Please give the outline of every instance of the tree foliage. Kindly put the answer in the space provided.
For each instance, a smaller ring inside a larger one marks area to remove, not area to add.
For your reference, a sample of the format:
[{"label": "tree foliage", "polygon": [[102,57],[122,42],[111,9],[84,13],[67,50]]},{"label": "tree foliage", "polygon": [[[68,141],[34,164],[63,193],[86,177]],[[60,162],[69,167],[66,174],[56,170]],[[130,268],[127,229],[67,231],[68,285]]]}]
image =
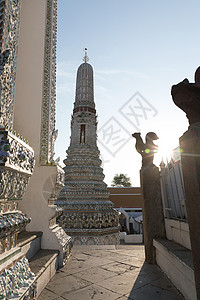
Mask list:
[{"label": "tree foliage", "polygon": [[125,187],[129,187],[131,186],[131,182],[130,177],[129,177],[125,174],[115,174],[114,178],[113,178],[111,186]]}]

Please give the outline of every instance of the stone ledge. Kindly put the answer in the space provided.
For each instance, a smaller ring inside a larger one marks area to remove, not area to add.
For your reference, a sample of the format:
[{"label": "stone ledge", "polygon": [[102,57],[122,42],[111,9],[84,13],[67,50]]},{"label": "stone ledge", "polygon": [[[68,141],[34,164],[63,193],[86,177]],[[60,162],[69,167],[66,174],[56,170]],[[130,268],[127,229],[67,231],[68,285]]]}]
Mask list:
[{"label": "stone ledge", "polygon": [[162,249],[160,248],[162,248],[175,256],[179,261],[183,263],[188,267],[193,270],[192,254],[190,250],[187,249],[181,245],[173,241],[166,240],[160,239],[154,239],[153,243],[154,247]]},{"label": "stone ledge", "polygon": [[3,272],[4,269],[7,269],[13,265],[23,257],[25,256],[23,255],[25,254],[21,253],[21,249],[18,247],[14,247],[16,248],[13,248],[8,251],[7,251],[0,255],[0,273]]},{"label": "stone ledge", "polygon": [[58,268],[58,256],[59,252],[56,250],[47,250],[42,249],[38,251],[36,255],[29,260],[30,269],[36,276],[35,282],[37,282],[37,294],[39,297],[39,295],[56,272]]},{"label": "stone ledge", "polygon": [[119,233],[119,228],[118,226],[116,227],[110,227],[94,229],[88,229],[82,228],[84,229],[72,229],[66,228],[64,229],[66,233],[70,236],[94,236],[98,235],[99,236],[103,236],[108,234]]},{"label": "stone ledge", "polygon": [[192,261],[192,252],[181,245],[169,240],[154,239],[153,244],[155,248],[156,258],[156,262],[157,264],[169,278],[180,292],[183,294],[186,300],[196,300],[196,291],[194,279],[194,273]]},{"label": "stone ledge", "polygon": [[32,272],[36,274],[36,276],[38,276],[37,274],[42,272],[41,271],[41,270],[46,269],[49,265],[58,255],[58,251],[56,250],[54,250],[42,249],[38,251],[36,255],[29,260],[29,264]]},{"label": "stone ledge", "polygon": [[40,250],[41,246],[41,242],[42,232],[26,232],[26,231],[19,234],[18,245],[18,247],[20,247],[22,252],[25,254],[27,259],[30,259]]},{"label": "stone ledge", "polygon": [[21,232],[18,236],[18,240],[17,245],[18,247],[22,247],[26,244],[32,241],[37,238],[42,236],[43,233],[39,231],[37,232],[31,232],[23,231],[25,232]]},{"label": "stone ledge", "polygon": [[81,249],[86,250],[114,250],[116,249],[116,245],[73,245],[73,250],[83,250]]}]

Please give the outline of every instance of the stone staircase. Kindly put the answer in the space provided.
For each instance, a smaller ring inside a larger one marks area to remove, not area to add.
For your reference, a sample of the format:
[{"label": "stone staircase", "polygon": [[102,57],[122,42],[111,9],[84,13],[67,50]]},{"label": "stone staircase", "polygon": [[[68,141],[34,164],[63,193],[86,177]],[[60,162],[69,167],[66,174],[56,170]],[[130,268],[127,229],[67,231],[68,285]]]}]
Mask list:
[{"label": "stone staircase", "polygon": [[0,255],[0,284],[1,288],[0,293],[0,299],[30,300],[36,299],[55,273],[59,266],[59,251],[57,250],[41,249],[41,244],[42,232],[31,232],[23,231],[18,235],[18,239],[16,247],[12,248]]},{"label": "stone staircase", "polygon": [[186,300],[195,300],[197,299],[196,295],[196,291],[194,277],[194,272],[192,260],[192,254],[190,250],[172,240],[158,239],[153,239],[153,243],[155,250],[156,263],[170,279],[176,287],[184,296]]},{"label": "stone staircase", "polygon": [[[42,249],[42,242],[43,232],[30,232],[24,230],[15,236],[15,242],[11,235],[9,246],[7,240],[4,242],[5,246],[4,252],[0,254],[0,299],[30,300],[36,299],[56,272],[57,269],[64,265],[70,256],[71,242],[71,238],[67,237],[67,243],[66,241],[66,237],[64,236],[62,251],[49,249]],[[63,232],[58,225],[56,228],[62,236],[58,236],[62,242]],[[59,263],[62,259],[62,264]]]},{"label": "stone staircase", "polygon": [[[21,255],[25,255],[28,260],[31,271],[36,275],[33,283],[35,286],[35,294],[38,296],[53,276],[58,268],[58,259],[59,251],[46,249],[41,249],[41,244],[42,232],[28,232],[24,231],[18,235],[18,241],[17,245],[20,250]],[[23,297],[18,298],[23,300]]]}]

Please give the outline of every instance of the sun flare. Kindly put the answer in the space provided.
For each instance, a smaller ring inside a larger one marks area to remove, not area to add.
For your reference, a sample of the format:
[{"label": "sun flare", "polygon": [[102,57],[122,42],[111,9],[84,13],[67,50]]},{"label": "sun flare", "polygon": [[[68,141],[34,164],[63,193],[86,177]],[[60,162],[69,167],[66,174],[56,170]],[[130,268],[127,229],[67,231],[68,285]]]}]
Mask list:
[{"label": "sun flare", "polygon": [[158,149],[157,153],[155,155],[155,160],[157,164],[160,164],[162,160],[166,161],[167,160],[169,161],[170,160],[172,156],[172,152],[175,147],[169,143],[167,142],[169,141],[158,140],[156,144],[157,144],[159,148]]}]

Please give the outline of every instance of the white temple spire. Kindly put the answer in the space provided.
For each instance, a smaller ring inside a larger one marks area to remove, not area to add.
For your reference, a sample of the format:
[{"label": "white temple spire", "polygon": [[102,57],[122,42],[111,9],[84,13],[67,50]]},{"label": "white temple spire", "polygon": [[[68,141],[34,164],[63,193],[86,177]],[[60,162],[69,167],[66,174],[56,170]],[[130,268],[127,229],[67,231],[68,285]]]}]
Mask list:
[{"label": "white temple spire", "polygon": [[55,203],[59,206],[63,208],[62,222],[65,232],[71,236],[74,244],[92,245],[119,244],[119,229],[118,224],[119,215],[113,208],[113,204],[109,199],[109,192],[106,184],[103,180],[104,176],[99,155],[100,153],[97,146],[97,119],[94,99],[93,84],[93,67],[88,62],[87,49],[85,49],[84,63],[80,65],[77,71],[76,90],[76,95],[71,122],[71,134],[70,145],[67,151],[67,156],[64,161],[65,165],[64,169],[65,173],[65,185]]}]

